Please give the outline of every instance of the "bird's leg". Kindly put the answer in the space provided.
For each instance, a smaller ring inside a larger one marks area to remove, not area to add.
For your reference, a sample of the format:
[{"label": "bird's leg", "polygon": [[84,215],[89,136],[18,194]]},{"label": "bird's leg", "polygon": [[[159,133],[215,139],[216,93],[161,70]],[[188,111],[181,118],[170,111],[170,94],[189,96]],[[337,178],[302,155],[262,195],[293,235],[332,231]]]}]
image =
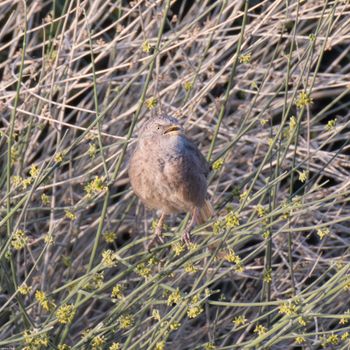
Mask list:
[{"label": "bird's leg", "polygon": [[195,225],[197,224],[198,220],[199,211],[197,207],[193,209],[192,213],[192,217],[190,221],[186,226],[183,233],[182,239],[186,244],[187,246],[190,242],[191,244],[191,238],[190,234]]},{"label": "bird's leg", "polygon": [[154,235],[151,241],[148,245],[148,249],[150,249],[153,245],[156,240],[158,244],[163,244],[164,242],[163,238],[161,237],[162,229],[164,222],[166,214],[162,213],[159,219],[156,227],[154,231]]},{"label": "bird's leg", "polygon": [[162,244],[165,242],[161,236],[163,226],[166,214],[162,213],[160,217],[154,232],[155,234],[155,239]]}]

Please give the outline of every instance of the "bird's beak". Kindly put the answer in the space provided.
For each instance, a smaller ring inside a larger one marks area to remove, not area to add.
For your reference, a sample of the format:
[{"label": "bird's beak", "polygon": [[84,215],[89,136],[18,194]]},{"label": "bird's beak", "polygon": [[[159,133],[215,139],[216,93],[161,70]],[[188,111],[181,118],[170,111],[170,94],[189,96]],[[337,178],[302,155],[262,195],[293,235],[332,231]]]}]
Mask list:
[{"label": "bird's beak", "polygon": [[181,129],[180,126],[176,125],[172,125],[170,126],[165,130],[164,134],[173,134],[177,135],[181,133]]}]

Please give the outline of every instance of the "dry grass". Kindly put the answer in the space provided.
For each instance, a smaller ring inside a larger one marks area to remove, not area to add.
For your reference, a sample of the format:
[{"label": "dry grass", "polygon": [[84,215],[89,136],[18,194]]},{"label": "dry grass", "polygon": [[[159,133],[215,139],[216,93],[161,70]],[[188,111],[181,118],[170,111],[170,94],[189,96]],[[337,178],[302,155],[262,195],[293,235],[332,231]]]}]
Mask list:
[{"label": "dry grass", "polygon": [[[349,270],[350,170],[349,148],[350,100],[350,1],[175,1],[81,1],[14,1],[3,0],[0,4],[0,109],[0,235],[0,347],[35,349],[69,349],[117,349],[116,341],[122,349],[286,349],[349,348],[348,327]],[[181,251],[180,238],[187,217],[179,216],[170,219],[165,235],[166,243],[149,253],[145,247],[150,239],[153,214],[145,210],[131,192],[125,170],[129,147],[145,117],[157,113],[169,113],[181,119],[191,137],[213,164],[209,191],[218,216],[194,231],[194,247]],[[110,297],[116,284],[123,289],[119,299]]]}]

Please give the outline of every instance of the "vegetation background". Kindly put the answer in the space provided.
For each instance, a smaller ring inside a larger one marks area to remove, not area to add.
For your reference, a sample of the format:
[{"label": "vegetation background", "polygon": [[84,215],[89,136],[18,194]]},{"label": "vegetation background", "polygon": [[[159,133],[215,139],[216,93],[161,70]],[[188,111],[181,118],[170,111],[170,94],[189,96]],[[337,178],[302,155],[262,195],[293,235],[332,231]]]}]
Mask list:
[{"label": "vegetation background", "polygon": [[[350,2],[338,0],[329,1],[155,0],[124,1],[118,0],[64,0],[38,1],[2,0],[0,4],[0,170],[0,348],[13,349],[280,349],[349,349],[350,287],[349,263],[350,219],[349,137],[350,111]],[[166,112],[181,119],[189,135],[212,164],[209,193],[217,214],[210,222],[194,229],[194,244],[185,248],[181,243],[181,231],[189,217],[183,215],[170,218],[165,231],[165,243],[148,252],[146,246],[151,238],[155,215],[145,210],[130,190],[126,170],[128,152],[145,117]]]}]

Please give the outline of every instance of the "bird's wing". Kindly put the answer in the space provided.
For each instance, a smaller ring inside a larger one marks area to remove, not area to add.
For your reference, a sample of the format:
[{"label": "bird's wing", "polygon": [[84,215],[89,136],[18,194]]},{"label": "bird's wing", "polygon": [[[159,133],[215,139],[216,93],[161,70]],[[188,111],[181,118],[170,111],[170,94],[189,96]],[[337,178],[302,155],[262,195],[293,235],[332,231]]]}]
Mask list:
[{"label": "bird's wing", "polygon": [[194,143],[188,139],[186,137],[185,140],[185,147],[187,151],[186,154],[188,154],[192,163],[197,165],[199,171],[200,171],[207,177],[210,171],[210,165]]}]

